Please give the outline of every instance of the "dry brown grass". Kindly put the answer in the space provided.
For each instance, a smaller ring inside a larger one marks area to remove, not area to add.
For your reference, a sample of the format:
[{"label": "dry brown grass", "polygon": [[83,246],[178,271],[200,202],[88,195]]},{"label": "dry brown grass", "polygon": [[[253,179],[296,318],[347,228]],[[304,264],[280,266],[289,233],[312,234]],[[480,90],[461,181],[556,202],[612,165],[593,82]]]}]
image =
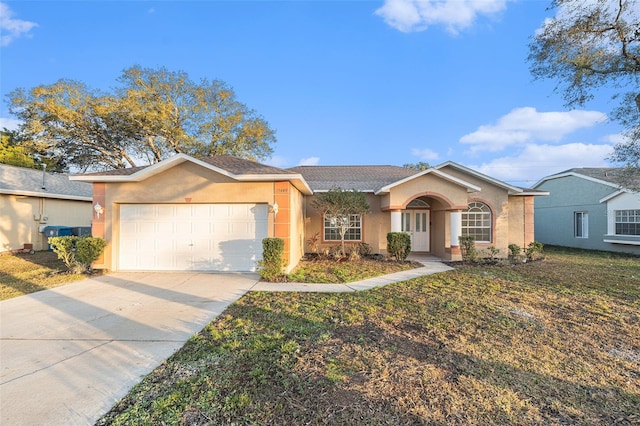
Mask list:
[{"label": "dry brown grass", "polygon": [[640,259],[598,253],[555,251],[547,254],[547,260],[516,267],[467,267],[365,292],[337,294],[250,293],[227,310],[131,392],[98,424],[345,424],[365,425],[400,424],[465,425],[469,424],[562,425],[568,424],[621,425],[640,424]]},{"label": "dry brown grass", "polygon": [[86,275],[68,273],[64,263],[57,258],[56,253],[45,251],[40,251],[33,254],[0,254],[0,300],[3,300],[55,287],[86,278]]}]

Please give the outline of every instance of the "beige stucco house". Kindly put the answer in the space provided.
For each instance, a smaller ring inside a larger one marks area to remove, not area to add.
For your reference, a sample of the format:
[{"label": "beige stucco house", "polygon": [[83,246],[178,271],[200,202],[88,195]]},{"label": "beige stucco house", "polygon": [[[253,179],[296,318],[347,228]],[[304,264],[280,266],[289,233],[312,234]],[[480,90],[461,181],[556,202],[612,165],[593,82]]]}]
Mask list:
[{"label": "beige stucco house", "polygon": [[352,218],[352,225],[347,234],[348,243],[368,243],[374,253],[386,253],[386,234],[392,230],[411,234],[413,251],[427,252],[444,259],[460,259],[459,235],[474,235],[479,249],[495,245],[505,256],[510,243],[526,246],[534,237],[534,197],[547,193],[513,186],[449,161],[423,172],[395,166],[301,166],[285,170],[230,156],[219,156],[197,159],[184,154],[179,154],[154,165],[92,174],[72,176],[73,181],[93,182],[93,235],[105,238],[108,244],[103,256],[94,267],[116,270],[184,270],[253,271],[262,254],[262,238],[277,237],[284,239],[287,269],[293,268],[309,248],[308,239],[318,232],[323,246],[339,244],[339,237],[329,218],[325,218],[311,206],[314,195],[337,187],[365,192],[371,207],[370,213]]},{"label": "beige stucco house", "polygon": [[92,185],[84,182],[70,181],[67,174],[50,173],[43,171],[0,164],[0,252],[19,250],[27,247],[36,250],[47,249],[47,237],[43,231],[45,226],[91,227],[92,211]]}]

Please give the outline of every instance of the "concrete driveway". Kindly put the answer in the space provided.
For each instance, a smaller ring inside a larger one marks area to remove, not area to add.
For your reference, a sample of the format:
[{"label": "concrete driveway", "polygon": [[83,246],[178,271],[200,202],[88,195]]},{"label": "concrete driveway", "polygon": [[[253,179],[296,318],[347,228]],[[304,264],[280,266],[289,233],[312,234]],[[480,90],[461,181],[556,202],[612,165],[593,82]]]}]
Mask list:
[{"label": "concrete driveway", "polygon": [[178,349],[194,334],[255,285],[259,277],[255,274],[168,273],[115,273],[0,302],[0,425],[91,425],[147,374]]}]

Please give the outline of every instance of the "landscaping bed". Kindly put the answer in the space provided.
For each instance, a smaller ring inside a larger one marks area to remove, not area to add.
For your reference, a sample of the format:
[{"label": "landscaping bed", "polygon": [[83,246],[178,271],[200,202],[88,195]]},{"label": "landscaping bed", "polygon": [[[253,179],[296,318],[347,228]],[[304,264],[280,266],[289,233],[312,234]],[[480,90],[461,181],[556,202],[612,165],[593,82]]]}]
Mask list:
[{"label": "landscaping bed", "polygon": [[287,275],[286,281],[302,283],[345,283],[357,281],[388,274],[417,268],[422,266],[420,263],[407,261],[399,262],[382,256],[362,258],[356,260],[352,260],[347,258],[335,260],[320,256],[313,256],[307,255],[304,259],[299,262],[292,272]]}]

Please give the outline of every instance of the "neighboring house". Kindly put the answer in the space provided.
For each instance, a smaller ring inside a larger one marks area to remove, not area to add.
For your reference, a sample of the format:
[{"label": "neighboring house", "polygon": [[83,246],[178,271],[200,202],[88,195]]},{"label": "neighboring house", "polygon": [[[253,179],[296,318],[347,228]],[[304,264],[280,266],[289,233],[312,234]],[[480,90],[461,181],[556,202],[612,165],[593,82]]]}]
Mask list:
[{"label": "neighboring house", "polygon": [[82,182],[69,181],[68,175],[49,173],[43,171],[0,164],[0,252],[22,249],[27,245],[31,245],[34,250],[42,250],[47,248],[47,238],[42,231],[45,226],[60,226],[83,227],[91,226],[92,208],[92,185]]},{"label": "neighboring house", "polygon": [[495,246],[506,256],[508,244],[528,245],[534,238],[534,196],[546,193],[513,186],[451,162],[423,171],[393,166],[302,166],[285,170],[229,156],[219,156],[197,159],[180,153],[155,165],[75,176],[70,179],[94,183],[93,235],[104,237],[108,243],[103,256],[94,266],[114,270],[186,270],[253,271],[262,255],[262,238],[277,237],[284,239],[287,270],[292,269],[309,249],[308,238],[320,232],[322,245],[338,245],[339,236],[330,218],[324,218],[312,206],[313,194],[337,187],[365,192],[372,211],[364,216],[354,216],[346,237],[349,243],[367,243],[374,253],[386,253],[386,236],[389,231],[410,232],[413,251],[429,252],[443,259],[460,259],[459,235],[475,235],[479,248]]},{"label": "neighboring house", "polygon": [[533,187],[549,192],[549,196],[539,200],[535,207],[536,228],[535,232],[536,240],[547,244],[588,249],[624,252],[640,254],[640,194],[621,188],[616,182],[615,176],[621,170],[613,168],[574,168],[542,179]]}]

